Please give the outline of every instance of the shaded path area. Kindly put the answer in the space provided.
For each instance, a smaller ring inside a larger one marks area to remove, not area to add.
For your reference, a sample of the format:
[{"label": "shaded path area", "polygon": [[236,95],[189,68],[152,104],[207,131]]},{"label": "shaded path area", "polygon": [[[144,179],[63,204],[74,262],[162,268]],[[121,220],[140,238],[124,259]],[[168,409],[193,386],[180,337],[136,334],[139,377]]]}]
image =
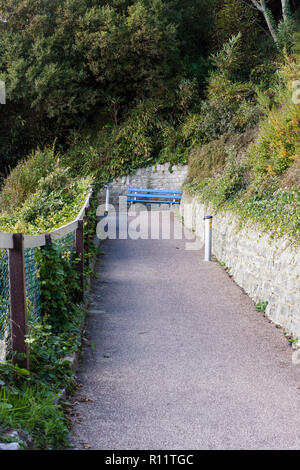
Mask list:
[{"label": "shaded path area", "polygon": [[281,330],[272,325],[257,311],[250,300],[217,263],[204,263],[202,251],[185,251],[185,240],[106,240],[100,249],[104,254],[97,261],[98,278],[93,282],[87,329],[90,346],[85,347],[79,373],[80,391],[75,398],[75,413],[72,440],[76,448],[108,449],[156,449],[296,449],[300,447],[300,367],[292,364],[292,351]]}]

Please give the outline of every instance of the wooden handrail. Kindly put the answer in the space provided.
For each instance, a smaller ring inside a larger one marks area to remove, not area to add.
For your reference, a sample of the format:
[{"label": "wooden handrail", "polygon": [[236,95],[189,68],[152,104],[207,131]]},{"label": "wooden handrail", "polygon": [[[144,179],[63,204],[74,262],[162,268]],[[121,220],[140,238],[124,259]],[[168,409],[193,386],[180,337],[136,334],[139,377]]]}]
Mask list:
[{"label": "wooden handrail", "polygon": [[91,190],[87,197],[85,202],[76,219],[76,221],[80,220],[84,220],[83,219],[85,215],[86,209],[90,208],[89,207],[90,201],[90,199],[92,195],[92,191]]},{"label": "wooden handrail", "polygon": [[59,239],[65,236],[70,233],[75,231],[78,227],[78,221],[76,220],[71,222],[66,225],[59,228],[50,233],[49,235],[51,235],[51,240],[54,241]]},{"label": "wooden handrail", "polygon": [[12,249],[14,245],[13,238],[13,234],[7,233],[0,233],[0,249]]}]

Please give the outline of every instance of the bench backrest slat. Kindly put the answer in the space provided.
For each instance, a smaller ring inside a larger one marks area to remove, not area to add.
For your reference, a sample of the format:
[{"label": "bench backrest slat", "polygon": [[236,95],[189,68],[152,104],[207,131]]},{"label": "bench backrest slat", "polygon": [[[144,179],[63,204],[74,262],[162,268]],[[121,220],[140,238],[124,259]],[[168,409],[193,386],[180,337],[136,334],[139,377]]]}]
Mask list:
[{"label": "bench backrest slat", "polygon": [[160,203],[161,204],[180,204],[182,196],[182,191],[178,190],[164,190],[160,189],[138,188],[129,188],[127,195],[127,202],[138,202],[152,204],[152,203],[156,204]]},{"label": "bench backrest slat", "polygon": [[128,192],[148,193],[157,193],[176,194],[182,194],[182,191],[178,190],[165,190],[157,189],[139,188],[128,188]]}]

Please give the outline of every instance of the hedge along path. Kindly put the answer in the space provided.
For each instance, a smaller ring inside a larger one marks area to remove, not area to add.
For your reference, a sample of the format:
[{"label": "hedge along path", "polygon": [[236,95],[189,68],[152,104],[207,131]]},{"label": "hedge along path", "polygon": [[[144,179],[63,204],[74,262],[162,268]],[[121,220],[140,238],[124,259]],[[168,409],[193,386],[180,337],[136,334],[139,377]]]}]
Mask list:
[{"label": "hedge along path", "polygon": [[[78,448],[114,450],[123,449],[291,449],[299,447],[300,414],[299,410],[300,390],[299,366],[292,364],[292,350],[281,330],[272,325],[261,313],[257,312],[253,303],[217,263],[204,263],[202,251],[185,251],[186,240],[129,240],[107,240],[102,243],[103,256],[99,258],[96,267],[97,277],[92,284],[87,327],[87,341],[78,378],[82,386],[74,399],[73,444]],[[179,229],[179,221],[173,220],[174,225]]]},{"label": "hedge along path", "polygon": [[83,300],[84,288],[84,234],[83,223],[88,217],[88,211],[93,191],[91,190],[88,195],[83,206],[75,220],[48,234],[34,236],[29,235],[0,233],[0,360],[5,361],[7,346],[15,353],[24,355],[25,359],[17,362],[28,369],[29,365],[29,351],[26,343],[28,304],[29,300],[31,315],[38,318],[41,314],[39,283],[34,250],[43,247],[48,243],[58,243],[66,248],[71,248],[74,244],[78,259],[78,269],[80,277],[80,300]]}]

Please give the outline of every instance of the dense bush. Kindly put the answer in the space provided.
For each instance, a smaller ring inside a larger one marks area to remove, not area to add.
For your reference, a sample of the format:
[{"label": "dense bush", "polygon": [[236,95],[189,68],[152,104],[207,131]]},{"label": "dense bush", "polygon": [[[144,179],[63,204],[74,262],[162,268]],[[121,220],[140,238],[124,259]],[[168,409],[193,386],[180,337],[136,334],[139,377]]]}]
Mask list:
[{"label": "dense bush", "polygon": [[[210,0],[200,2],[171,0],[166,1],[132,0],[71,0],[67,1],[55,0],[49,2],[45,0],[0,0],[0,42],[1,48],[0,79],[6,81],[7,93],[7,105],[1,109],[0,122],[0,170],[15,165],[16,161],[38,145],[43,146],[58,138],[58,142],[65,147],[67,139],[73,131],[87,127],[96,114],[99,118],[98,129],[109,123],[118,124],[129,112],[142,102],[152,100],[168,105],[171,110],[176,106],[177,95],[176,91],[181,83],[183,94],[190,91],[185,85],[194,80],[196,88],[203,87],[209,66],[207,61],[211,19],[215,2]],[[188,95],[179,103],[185,111]]]},{"label": "dense bush", "polygon": [[[33,149],[51,144],[56,137],[61,150],[65,151],[75,131],[88,135],[92,128],[106,135],[105,126],[111,125],[112,139],[107,145],[116,147],[114,140],[115,127],[125,123],[136,108],[149,106],[149,113],[158,106],[160,110],[158,118],[165,122],[163,136],[172,136],[171,128],[178,129],[189,113],[201,114],[208,125],[202,131],[208,134],[206,142],[219,136],[224,132],[243,131],[246,124],[250,126],[257,118],[250,92],[249,98],[232,100],[230,106],[222,106],[223,98],[216,94],[200,106],[196,96],[206,99],[206,88],[210,71],[216,67],[219,78],[225,69],[233,94],[239,94],[242,83],[252,77],[258,83],[261,77],[266,82],[270,74],[265,71],[277,52],[263,28],[264,24],[262,16],[241,1],[231,0],[129,0],[72,0],[68,1],[24,0],[0,0],[0,42],[1,48],[0,79],[7,83],[7,105],[1,108],[0,123],[0,173],[15,165],[20,157],[25,157]],[[120,160],[124,159],[123,151],[145,146],[145,159],[151,151],[151,159],[171,157],[174,142],[169,142],[165,148],[158,135],[147,136],[141,129],[136,134],[129,121],[126,139],[119,139]],[[187,142],[180,140],[175,146],[175,160],[182,160],[186,151],[182,148]],[[98,160],[92,156],[92,168]],[[100,166],[103,161],[102,156],[98,161]],[[216,127],[213,119],[216,113]],[[213,127],[219,128],[213,134]],[[153,149],[150,140],[155,141]]]},{"label": "dense bush", "polygon": [[249,7],[246,2],[238,0],[226,0],[221,2],[220,9],[217,10],[214,17],[214,22],[216,33],[212,47],[216,51],[222,48],[227,41],[238,32],[241,34],[241,38],[233,72],[235,76],[238,80],[248,80],[251,70],[263,62],[265,67],[269,61],[275,54],[275,46],[272,38],[268,36],[267,32],[263,32],[262,25],[262,19],[260,13],[254,9]]},{"label": "dense bush", "polygon": [[79,211],[85,200],[92,182],[91,178],[72,178],[69,170],[61,165],[59,156],[53,148],[33,153],[29,159],[22,162],[16,167],[6,181],[0,196],[1,205],[0,218],[0,226],[2,231],[12,232],[41,233],[52,230],[74,219]]},{"label": "dense bush", "polygon": [[212,177],[215,179],[221,174],[224,168],[226,160],[226,156],[234,149],[237,159],[241,160],[245,157],[249,144],[253,141],[258,131],[254,129],[243,134],[225,134],[216,140],[197,148],[195,148],[190,152],[189,159],[189,166],[188,181],[197,184],[201,183],[204,179]]},{"label": "dense bush", "polygon": [[255,90],[250,82],[243,83],[234,81],[231,77],[231,70],[235,61],[234,56],[240,37],[231,39],[217,55],[213,56],[215,71],[211,73],[206,92],[206,99],[200,99],[195,79],[184,79],[180,81],[169,104],[153,99],[144,100],[128,112],[125,118],[120,123],[115,115],[114,124],[108,125],[90,132],[75,133],[70,141],[70,148],[63,158],[64,164],[72,169],[73,174],[94,175],[102,181],[107,181],[117,176],[130,173],[140,167],[147,166],[157,162],[183,163],[187,162],[188,153],[196,145],[201,145],[214,140],[226,133],[239,133],[254,127],[259,118],[259,109],[255,101]]},{"label": "dense bush", "polygon": [[209,201],[220,209],[230,208],[241,216],[241,222],[251,221],[259,223],[261,228],[277,235],[287,234],[294,241],[300,242],[299,232],[300,192],[299,164],[300,156],[300,107],[292,98],[293,90],[292,83],[300,74],[300,55],[285,57],[285,62],[278,71],[270,89],[259,93],[259,106],[263,114],[256,139],[248,146],[251,140],[247,141],[241,157],[236,144],[231,148],[224,144],[225,135],[218,142],[218,150],[214,149],[216,142],[203,146],[198,152],[193,151],[190,156],[190,180],[186,188],[192,192],[196,192],[202,200]]},{"label": "dense bush", "polygon": [[6,179],[0,194],[0,207],[10,211],[20,207],[35,190],[40,180],[52,173],[59,162],[59,156],[55,153],[54,148],[45,148],[43,151],[39,150],[33,153],[25,160],[19,163]]},{"label": "dense bush", "polygon": [[62,159],[63,164],[70,167],[73,175],[94,175],[97,180],[107,182],[118,176],[128,174],[141,167],[145,167],[157,162],[183,163],[187,161],[187,148],[189,143],[183,134],[182,127],[178,119],[165,118],[161,103],[152,101],[142,102],[129,112],[123,122],[116,126],[108,125],[101,129],[79,134],[75,132],[70,143],[70,148],[64,155]]},{"label": "dense bush", "polygon": [[294,103],[292,96],[293,92],[292,83],[296,78],[300,76],[300,56],[286,58],[285,64],[281,69],[277,75],[277,81],[270,91],[271,99],[264,95],[260,99],[266,119],[261,124],[261,129],[257,140],[251,148],[249,154],[252,161],[255,173],[267,177],[271,175],[282,175],[294,160],[300,157],[300,112],[299,105]]}]

